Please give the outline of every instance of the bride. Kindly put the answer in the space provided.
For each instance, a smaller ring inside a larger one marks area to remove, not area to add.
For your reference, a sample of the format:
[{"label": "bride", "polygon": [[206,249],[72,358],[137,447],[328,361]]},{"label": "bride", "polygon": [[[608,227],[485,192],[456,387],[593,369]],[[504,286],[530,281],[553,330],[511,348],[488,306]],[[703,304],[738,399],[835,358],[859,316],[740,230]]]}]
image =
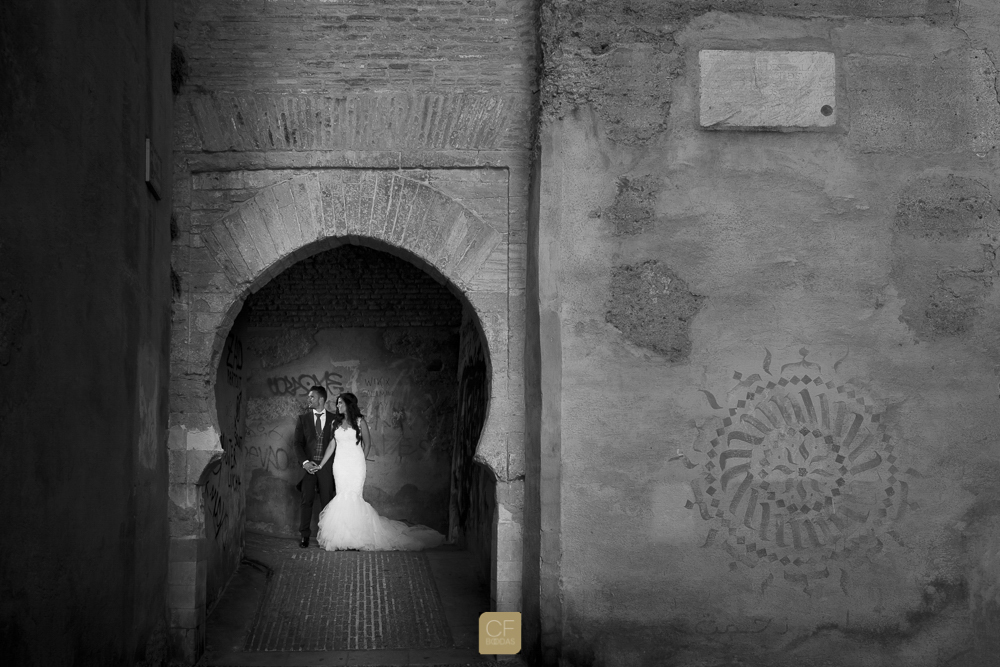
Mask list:
[{"label": "bride", "polygon": [[413,526],[381,516],[362,496],[366,475],[366,458],[364,446],[371,443],[370,431],[359,409],[357,399],[353,393],[341,393],[336,400],[337,413],[334,418],[334,436],[337,447],[329,447],[320,466],[325,465],[330,457],[334,456],[332,470],[335,482],[336,494],[320,513],[317,542],[324,550],[419,550],[438,546],[444,542],[444,535],[428,527],[420,525]]}]

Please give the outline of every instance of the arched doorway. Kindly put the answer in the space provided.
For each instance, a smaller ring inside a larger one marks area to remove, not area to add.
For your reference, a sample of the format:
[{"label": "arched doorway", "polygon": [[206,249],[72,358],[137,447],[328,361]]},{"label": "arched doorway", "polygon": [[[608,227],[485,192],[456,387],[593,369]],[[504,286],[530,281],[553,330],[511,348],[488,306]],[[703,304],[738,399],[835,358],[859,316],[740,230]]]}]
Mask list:
[{"label": "arched doorway", "polygon": [[[523,411],[521,359],[510,355],[512,297],[508,279],[510,259],[503,216],[488,220],[455,197],[431,186],[424,171],[331,169],[303,171],[231,172],[199,175],[194,182],[216,197],[215,209],[200,219],[198,248],[180,269],[181,297],[176,304],[171,385],[171,529],[170,606],[176,655],[194,661],[203,647],[209,556],[208,529],[231,546],[239,544],[241,502],[245,503],[246,481],[239,476],[238,453],[223,446],[225,435],[216,398],[220,378],[229,376],[240,362],[239,345],[230,335],[246,298],[298,260],[349,242],[395,254],[435,276],[468,307],[469,319],[481,333],[483,359],[490,368],[488,392],[490,401],[474,457],[488,468],[497,485],[494,516],[490,529],[495,548],[489,562],[493,608],[516,611],[520,602],[521,485],[518,480],[523,474]],[[230,493],[206,494],[204,486],[213,474],[229,474],[224,485]],[[217,205],[232,190],[240,191],[227,205]],[[238,396],[235,410],[226,413],[240,415]],[[482,178],[473,183],[481,190]]]}]

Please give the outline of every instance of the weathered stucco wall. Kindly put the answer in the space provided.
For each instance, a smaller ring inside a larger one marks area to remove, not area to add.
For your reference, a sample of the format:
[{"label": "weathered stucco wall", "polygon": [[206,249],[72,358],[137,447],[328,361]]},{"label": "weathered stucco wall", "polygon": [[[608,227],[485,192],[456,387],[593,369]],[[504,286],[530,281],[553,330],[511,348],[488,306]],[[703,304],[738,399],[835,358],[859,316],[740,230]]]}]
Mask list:
[{"label": "weathered stucco wall", "polygon": [[[986,665],[996,656],[998,483],[997,362],[1000,351],[996,250],[1000,242],[1000,189],[996,184],[998,10],[992,2],[774,3],[550,2],[543,5],[546,70],[538,256],[541,341],[562,337],[557,396],[543,394],[543,414],[561,415],[561,615],[541,620],[559,624],[562,656],[573,665],[716,664],[735,659],[753,665]],[[709,131],[698,129],[700,49],[813,50],[836,56],[837,122],[832,131],[778,132]],[[542,590],[554,576],[542,569]]]},{"label": "weathered stucco wall", "polygon": [[164,165],[170,165],[170,86],[171,3],[163,1],[100,5],[31,0],[0,4],[0,448],[0,642],[3,663],[30,666],[58,665],[158,664],[165,657],[165,615],[167,463],[164,453],[170,289],[169,274],[170,172],[161,170],[159,200],[146,188],[144,162],[146,138],[150,137]]}]

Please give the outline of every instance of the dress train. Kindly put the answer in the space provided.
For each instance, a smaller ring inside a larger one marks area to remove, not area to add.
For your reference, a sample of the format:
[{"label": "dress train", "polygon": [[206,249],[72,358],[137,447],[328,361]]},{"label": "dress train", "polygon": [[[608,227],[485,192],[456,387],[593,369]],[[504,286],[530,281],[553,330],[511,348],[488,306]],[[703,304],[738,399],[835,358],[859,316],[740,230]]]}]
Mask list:
[{"label": "dress train", "polygon": [[366,475],[366,464],[364,450],[357,440],[357,432],[352,428],[336,428],[334,436],[337,444],[332,469],[337,493],[321,512],[319,518],[318,544],[325,550],[364,550],[368,551],[419,550],[435,547],[443,543],[446,536],[424,525],[413,526],[381,516],[362,496]]}]

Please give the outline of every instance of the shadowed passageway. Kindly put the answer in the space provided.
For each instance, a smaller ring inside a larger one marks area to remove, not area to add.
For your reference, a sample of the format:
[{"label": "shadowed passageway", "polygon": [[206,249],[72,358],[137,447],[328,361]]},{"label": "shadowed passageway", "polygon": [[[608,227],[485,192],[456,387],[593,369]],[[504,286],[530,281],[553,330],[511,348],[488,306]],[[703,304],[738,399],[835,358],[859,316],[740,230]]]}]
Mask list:
[{"label": "shadowed passageway", "polygon": [[492,657],[478,654],[478,616],[489,609],[488,591],[477,582],[468,553],[446,546],[424,552],[328,552],[318,548],[299,549],[295,541],[247,533],[245,560],[209,616],[205,653],[200,666],[412,665],[492,665]]}]

